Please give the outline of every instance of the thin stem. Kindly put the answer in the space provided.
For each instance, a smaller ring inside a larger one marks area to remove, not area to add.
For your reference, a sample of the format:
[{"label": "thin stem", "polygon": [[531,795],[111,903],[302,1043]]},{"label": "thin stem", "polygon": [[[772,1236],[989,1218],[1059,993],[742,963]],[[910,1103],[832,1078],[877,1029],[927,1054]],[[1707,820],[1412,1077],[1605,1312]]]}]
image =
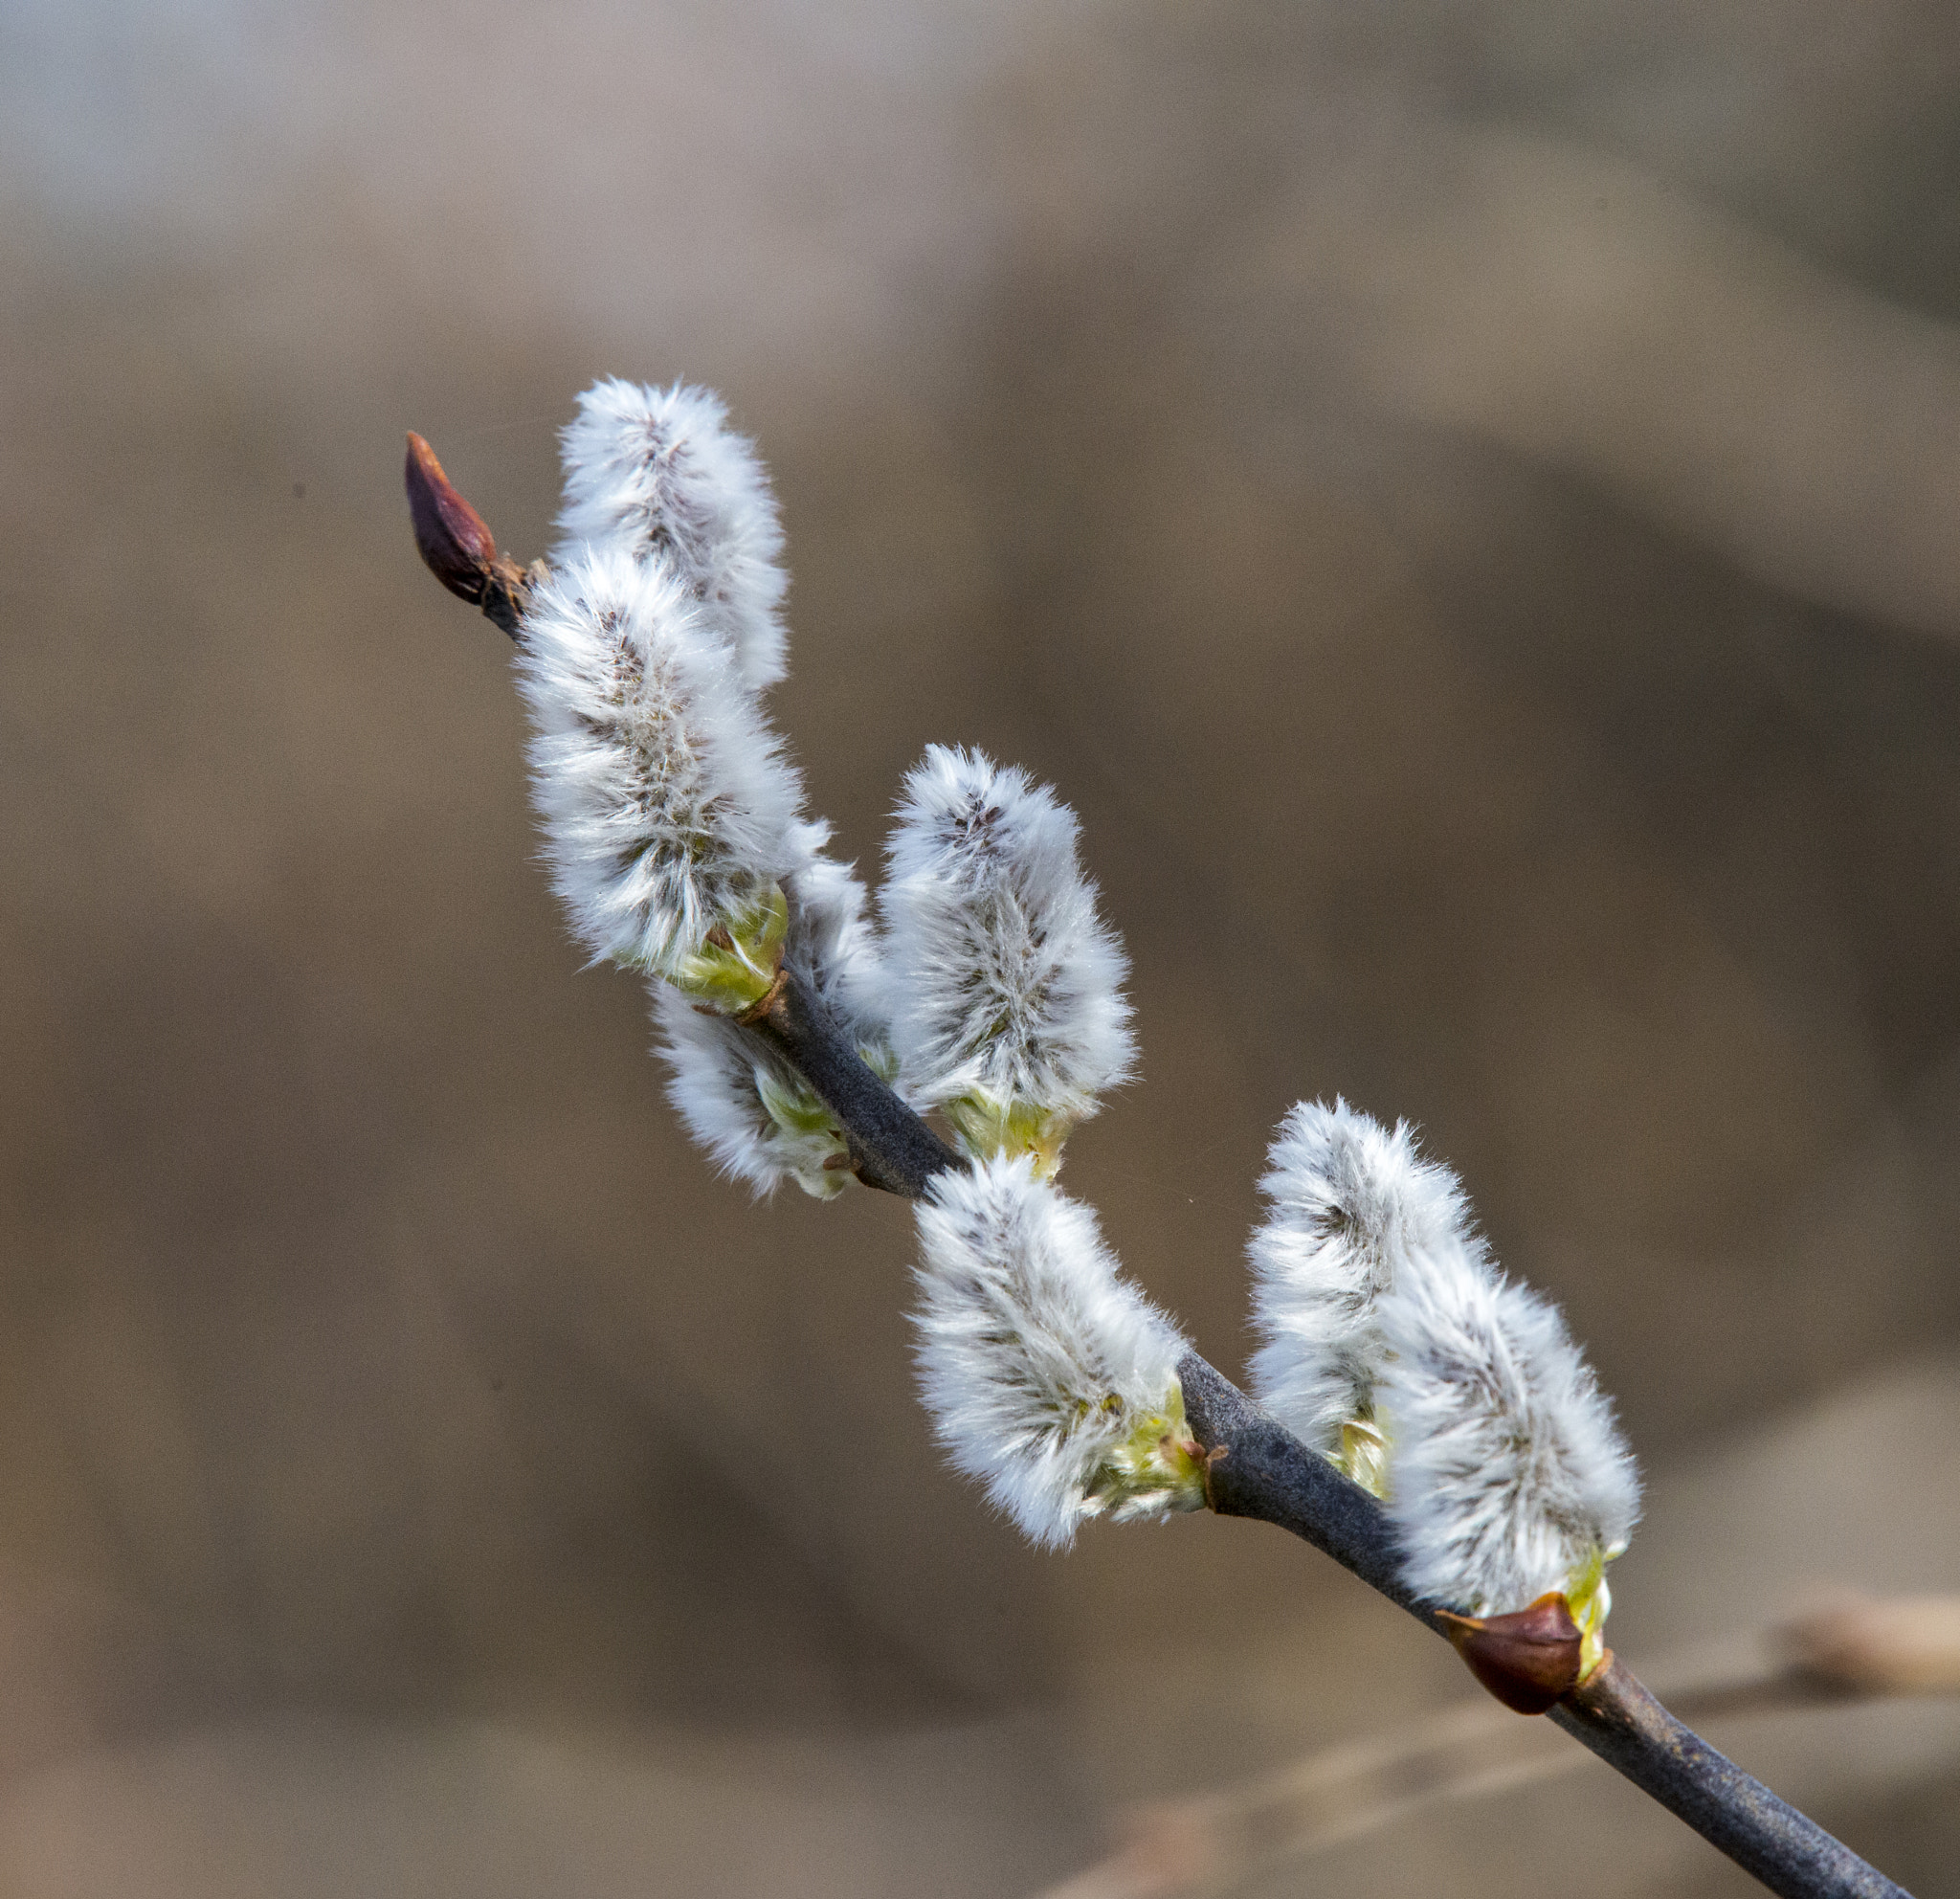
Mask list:
[{"label": "thin stem", "polygon": [[1308,1541],[1433,1630],[1439,1630],[1434,1607],[1417,1599],[1401,1582],[1401,1553],[1390,1522],[1377,1500],[1324,1458],[1316,1455],[1193,1351],[1178,1362],[1187,1419],[1193,1438],[1208,1450],[1207,1502],[1214,1513],[1267,1521]]},{"label": "thin stem", "polygon": [[914,1200],[924,1195],[928,1179],[939,1171],[960,1164],[957,1154],[863,1062],[853,1044],[805,980],[789,967],[758,1011],[743,1018],[743,1027],[800,1072],[844,1131],[858,1177],[866,1184]]},{"label": "thin stem", "polygon": [[1885,1899],[1904,1890],[1698,1736],[1665,1709],[1610,1651],[1605,1664],[1549,1711],[1551,1720],[1675,1814],[1773,1891],[1798,1899],[1802,1895],[1858,1895],[1858,1899]]}]

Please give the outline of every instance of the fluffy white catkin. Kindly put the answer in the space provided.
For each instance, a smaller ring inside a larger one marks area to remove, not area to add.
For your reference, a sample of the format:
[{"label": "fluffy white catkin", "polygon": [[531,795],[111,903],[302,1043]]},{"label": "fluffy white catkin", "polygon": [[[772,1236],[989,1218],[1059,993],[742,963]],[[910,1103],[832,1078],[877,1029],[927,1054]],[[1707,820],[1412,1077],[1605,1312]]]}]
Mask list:
[{"label": "fluffy white catkin", "polygon": [[985,1483],[991,1499],[1040,1546],[1065,1545],[1081,1520],[1105,1513],[1122,1520],[1203,1506],[1194,1446],[1187,1442],[1176,1366],[1186,1344],[1167,1319],[1122,1279],[1091,1212],[1036,1176],[1033,1158],[1023,1154],[940,1173],[917,1209],[922,1250],[917,1354],[925,1404],[955,1465]]},{"label": "fluffy white catkin", "polygon": [[578,548],[533,592],[515,665],[535,733],[529,747],[534,800],[545,824],[552,878],[579,937],[595,954],[672,976],[717,924],[730,924],[795,861],[790,832],[801,791],[723,640],[703,628],[693,597],[662,564],[640,564],[621,549]]},{"label": "fluffy white catkin", "polygon": [[878,1071],[889,1080],[893,1069],[882,946],[866,913],[866,893],[852,866],[841,864],[827,854],[831,827],[822,819],[794,825],[790,836],[795,865],[784,881],[792,900],[791,928],[785,955]]},{"label": "fluffy white catkin", "polygon": [[637,559],[665,564],[695,606],[702,625],[730,642],[742,678],[755,691],[778,681],[786,674],[786,638],[780,614],[788,581],[780,561],[784,542],[768,477],[750,442],[728,428],[723,403],[712,391],[677,383],[666,391],[609,378],[581,395],[578,415],[561,434],[565,489],[560,520],[563,558],[582,544],[624,549]]},{"label": "fluffy white catkin", "polygon": [[[687,996],[663,984],[656,991],[656,1011],[670,1069],[668,1094],[691,1133],[722,1171],[766,1195],[789,1180],[816,1197],[831,1198],[849,1181],[847,1142],[807,1083],[721,1014],[704,1013]],[[798,822],[790,831],[794,868],[783,880],[792,901],[784,958],[844,1029],[868,1063],[888,1079],[894,1066],[880,994],[879,946],[864,916],[865,893],[850,869],[825,855],[829,827],[821,822]]]},{"label": "fluffy white catkin", "polygon": [[1638,1478],[1611,1409],[1554,1306],[1492,1270],[1479,1251],[1418,1256],[1379,1302],[1379,1323],[1386,1349],[1376,1398],[1392,1442],[1388,1505],[1405,1551],[1404,1578],[1423,1597],[1476,1615],[1509,1613],[1551,1591],[1572,1593],[1627,1545],[1638,1513]]},{"label": "fluffy white catkin", "polygon": [[[1262,1185],[1273,1210],[1252,1242],[1257,1324],[1265,1340],[1252,1365],[1256,1393],[1292,1431],[1358,1476],[1385,1476],[1386,1503],[1404,1551],[1404,1578],[1419,1596],[1472,1614],[1508,1613],[1553,1590],[1573,1594],[1591,1627],[1606,1610],[1599,1566],[1626,1545],[1637,1513],[1637,1479],[1608,1403],[1553,1306],[1494,1269],[1453,1172],[1419,1155],[1406,1123],[1391,1130],[1340,1102],[1299,1105],[1281,1126]],[[1353,1460],[1355,1423],[1368,1425],[1360,1447],[1387,1461],[1371,1473]]]},{"label": "fluffy white catkin", "polygon": [[800,1078],[773,1059],[724,1015],[703,1012],[679,991],[662,983],[655,989],[655,1010],[669,1068],[668,1095],[690,1133],[723,1173],[740,1179],[763,1196],[789,1181],[816,1197],[830,1199],[849,1182],[847,1145],[829,1115]]},{"label": "fluffy white catkin", "polygon": [[1250,1363],[1255,1394],[1288,1428],[1316,1450],[1338,1457],[1343,1449],[1343,1426],[1372,1418],[1374,1385],[1384,1351],[1375,1307],[1414,1253],[1466,1244],[1468,1212],[1451,1172],[1420,1158],[1406,1122],[1390,1131],[1338,1099],[1331,1105],[1301,1102],[1288,1113],[1273,1142],[1261,1190],[1272,1205],[1251,1241],[1255,1325],[1264,1342]]},{"label": "fluffy white catkin", "polygon": [[895,1005],[893,1031],[902,1081],[914,1099],[930,1106],[973,1096],[1003,1111],[1013,1102],[1072,1124],[1094,1111],[1099,1092],[1127,1077],[1134,1058],[1128,1006],[1120,993],[1126,967],[1118,939],[1097,915],[1095,887],[1079,867],[1075,815],[1018,769],[1002,769],[981,754],[934,746],[909,775],[889,849],[889,876],[880,897]]}]

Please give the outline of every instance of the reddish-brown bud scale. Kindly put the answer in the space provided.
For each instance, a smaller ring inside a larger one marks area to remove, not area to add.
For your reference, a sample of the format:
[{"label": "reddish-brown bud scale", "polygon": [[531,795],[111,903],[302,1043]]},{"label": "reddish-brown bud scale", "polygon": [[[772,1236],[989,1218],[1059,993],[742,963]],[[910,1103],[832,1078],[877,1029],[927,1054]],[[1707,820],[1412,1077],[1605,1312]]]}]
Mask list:
[{"label": "reddish-brown bud scale", "polygon": [[498,557],[494,536],[480,516],[449,481],[433,449],[419,434],[408,433],[405,482],[416,546],[427,567],[449,591],[472,604],[481,604],[497,570]]},{"label": "reddish-brown bud scale", "polygon": [[1555,1592],[1542,1597],[1522,1611],[1484,1620],[1437,1611],[1440,1626],[1481,1685],[1503,1705],[1524,1715],[1544,1713],[1579,1682],[1583,1633],[1571,1616],[1567,1597]]}]

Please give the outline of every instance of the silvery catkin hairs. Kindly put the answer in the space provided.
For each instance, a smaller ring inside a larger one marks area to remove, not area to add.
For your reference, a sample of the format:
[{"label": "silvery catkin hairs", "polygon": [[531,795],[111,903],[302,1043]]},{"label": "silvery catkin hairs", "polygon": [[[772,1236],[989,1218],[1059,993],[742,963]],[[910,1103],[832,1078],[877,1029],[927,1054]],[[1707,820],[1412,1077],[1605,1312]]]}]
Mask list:
[{"label": "silvery catkin hairs", "polygon": [[1288,1113],[1274,1139],[1261,1187],[1271,1210],[1250,1242],[1255,1325],[1263,1341],[1251,1365],[1254,1388],[1268,1408],[1309,1445],[1338,1459],[1344,1454],[1343,1429],[1371,1422],[1382,1348],[1376,1306],[1414,1252],[1463,1243],[1467,1212],[1453,1174],[1420,1158],[1406,1122],[1390,1130],[1337,1099],[1332,1106],[1301,1102]]},{"label": "silvery catkin hairs", "polygon": [[562,439],[565,473],[564,537],[550,572],[530,590],[519,659],[520,683],[532,714],[534,784],[556,883],[578,934],[595,953],[638,966],[652,977],[671,1097],[686,1127],[720,1168],[766,1195],[786,1181],[829,1199],[851,1179],[847,1142],[803,1078],[744,1035],[731,1018],[765,996],[779,966],[795,971],[880,1073],[893,1070],[875,936],[857,878],[828,855],[829,826],[801,815],[801,788],[762,708],[761,692],[786,672],[780,531],[766,472],[713,393],[677,384],[666,391],[604,380],[586,392]]},{"label": "silvery catkin hairs", "polygon": [[1277,1133],[1263,1188],[1273,1208],[1253,1241],[1256,1320],[1264,1341],[1253,1363],[1255,1389],[1283,1423],[1383,1495],[1404,1549],[1403,1579],[1422,1598],[1475,1615],[1511,1613],[1552,1591],[1570,1595],[1583,1623],[1604,1620],[1603,1564],[1625,1548],[1637,1514],[1637,1479],[1609,1404],[1550,1303],[1499,1274],[1470,1224],[1468,1206],[1452,1172],[1420,1157],[1406,1123],[1392,1131],[1339,1102],[1297,1105]]},{"label": "silvery catkin hairs", "polygon": [[1571,1597],[1582,1625],[1605,1613],[1603,1566],[1626,1548],[1638,1514],[1638,1478],[1610,1406],[1556,1308],[1536,1292],[1503,1278],[1477,1256],[1444,1253],[1417,1260],[1382,1301],[1379,1309],[1386,1352],[1377,1396],[1391,1445],[1388,1508],[1402,1536],[1405,1581],[1421,1597],[1480,1617],[1517,1611],[1552,1591]]},{"label": "silvery catkin hairs", "polygon": [[577,416],[561,435],[566,491],[560,517],[563,556],[582,545],[612,547],[664,566],[693,604],[704,628],[728,641],[743,679],[758,692],[787,674],[787,642],[781,614],[788,580],[781,564],[783,542],[773,492],[751,442],[729,428],[722,400],[711,391],[677,383],[665,390],[608,378],[583,392]]},{"label": "silvery catkin hairs", "polygon": [[982,754],[934,746],[909,775],[888,849],[888,877],[880,901],[887,931],[894,1041],[903,1086],[917,1104],[943,1107],[971,1152],[1036,1150],[1050,1168],[1070,1128],[1095,1112],[1101,1093],[1129,1076],[1134,1059],[1128,1006],[1120,990],[1127,966],[1119,940],[1098,915],[1096,885],[1080,871],[1075,814],[1019,769],[999,767]]},{"label": "silvery catkin hairs", "polygon": [[642,564],[617,548],[588,546],[562,562],[532,592],[516,664],[521,692],[530,713],[533,795],[545,828],[553,881],[580,940],[594,953],[673,979],[717,926],[732,927],[792,867],[791,827],[801,802],[800,784],[723,640],[706,629],[688,592],[662,563]]},{"label": "silvery catkin hairs", "polygon": [[920,1305],[915,1319],[922,1395],[955,1466],[985,1483],[990,1497],[1038,1546],[1066,1544],[1080,1522],[1103,1513],[1123,1521],[1203,1507],[1195,1449],[1186,1441],[1176,1361],[1189,1347],[1171,1324],[1121,1276],[1091,1212],[1038,1176],[1032,1154],[999,1157],[938,1174],[918,1209]]}]

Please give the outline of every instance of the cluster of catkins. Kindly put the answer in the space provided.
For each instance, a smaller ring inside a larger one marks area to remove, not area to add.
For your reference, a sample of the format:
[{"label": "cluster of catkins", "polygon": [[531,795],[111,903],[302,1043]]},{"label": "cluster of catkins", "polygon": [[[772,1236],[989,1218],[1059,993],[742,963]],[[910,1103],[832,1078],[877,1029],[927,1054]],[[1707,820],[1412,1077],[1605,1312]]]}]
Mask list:
[{"label": "cluster of catkins", "polygon": [[[925,1400],[952,1458],[1039,1544],[1064,1544],[1085,1517],[1145,1518],[1203,1505],[1202,1461],[1185,1429],[1178,1364],[1188,1343],[1121,1275],[1092,1213],[1053,1184],[1064,1139],[1133,1065],[1123,952],[1079,863],[1077,819],[1049,791],[978,754],[933,747],[904,783],[875,921],[852,868],[833,859],[761,703],[785,671],[783,544],[767,475],[709,392],[611,382],[589,391],[565,436],[563,537],[523,614],[517,669],[534,726],[530,761],[555,883],[586,946],[652,976],[678,1111],[723,1169],[767,1193],[788,1180],[827,1198],[852,1178],[848,1142],[804,1079],[741,1025],[788,969],[808,987],[874,1070],[918,1110],[942,1115],[966,1163],[936,1174],[919,1207],[918,1353]],[[1406,1126],[1391,1131],[1339,1103],[1297,1107],[1281,1128],[1264,1185],[1273,1212],[1252,1245],[1262,1348],[1253,1361],[1258,1394],[1283,1424],[1385,1500],[1405,1547],[1405,1580],[1419,1597],[1472,1615],[1503,1614],[1561,1591],[1594,1642],[1606,1607],[1603,1564],[1624,1547],[1637,1511],[1637,1481],[1609,1407],[1553,1307],[1493,1268],[1448,1170],[1419,1158]]]}]

